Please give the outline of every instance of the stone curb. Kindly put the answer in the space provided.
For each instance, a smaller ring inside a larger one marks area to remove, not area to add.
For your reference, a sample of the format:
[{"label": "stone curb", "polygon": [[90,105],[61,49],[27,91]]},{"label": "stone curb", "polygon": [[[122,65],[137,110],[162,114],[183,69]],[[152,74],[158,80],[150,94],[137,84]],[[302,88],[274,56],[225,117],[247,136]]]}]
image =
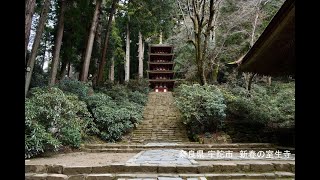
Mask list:
[{"label": "stone curb", "polygon": [[283,163],[285,162],[257,162],[251,163],[241,162],[237,163],[229,162],[225,162],[223,163],[215,163],[211,165],[163,165],[151,164],[147,165],[143,164],[131,164],[119,163],[102,166],[73,166],[51,165],[25,165],[25,173],[50,173],[72,175],[81,174],[104,173],[137,173],[142,172],[165,173],[221,173],[219,172],[228,173],[260,172],[259,173],[279,171],[295,173],[295,163],[293,162]]},{"label": "stone curb", "polygon": [[119,173],[115,174],[106,173],[96,174],[90,174],[72,175],[52,174],[42,173],[44,174],[26,173],[25,176],[25,180],[103,180],[126,179],[139,178],[146,179],[144,178],[152,179],[156,179],[160,177],[183,178],[183,179],[190,178],[198,178],[202,177],[202,179],[212,180],[221,179],[282,179],[280,178],[286,179],[295,177],[295,173],[276,171],[278,172],[266,173],[203,173],[199,174],[181,173],[176,174],[168,173],[155,174],[147,173],[141,174],[133,173],[123,174]]},{"label": "stone curb", "polygon": [[119,149],[120,148],[124,149],[127,148],[141,148],[145,149],[162,148],[177,148],[181,149],[186,148],[240,148],[244,149],[259,148],[275,148],[277,147],[273,145],[268,143],[240,143],[234,144],[236,143],[231,143],[229,144],[180,144],[174,145],[154,146],[148,146],[141,144],[84,144],[85,149],[86,148],[93,149],[98,149],[115,148]]}]

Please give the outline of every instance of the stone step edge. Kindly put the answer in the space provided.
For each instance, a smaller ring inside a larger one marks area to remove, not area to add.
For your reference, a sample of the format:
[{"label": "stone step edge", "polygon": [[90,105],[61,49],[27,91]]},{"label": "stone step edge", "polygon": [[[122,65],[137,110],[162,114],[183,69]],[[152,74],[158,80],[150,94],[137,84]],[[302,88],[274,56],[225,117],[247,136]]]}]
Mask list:
[{"label": "stone step edge", "polygon": [[[136,153],[147,150],[156,150],[165,149],[167,148],[159,147],[155,147],[153,148],[148,149],[142,148],[132,148],[134,149],[128,148],[123,148],[119,149],[113,148],[105,148],[97,149],[85,148],[81,148],[81,151],[92,153],[108,152],[111,153]],[[199,149],[192,148],[188,149],[189,148],[183,148],[184,151],[191,151],[191,150],[195,151],[199,150],[203,150],[203,152],[211,151],[218,151],[216,150],[224,151],[229,150],[233,152],[239,152],[243,150],[247,150],[249,153],[249,150],[260,151],[271,150],[275,151],[275,149],[269,148],[264,149],[260,148],[246,149],[242,149],[238,148],[234,149],[226,148],[227,149],[217,148]]]},{"label": "stone step edge", "polygon": [[105,180],[112,180],[115,178],[153,178],[164,177],[189,178],[204,177],[208,179],[209,180],[219,178],[227,179],[254,178],[264,179],[285,178],[295,178],[295,173],[277,171],[276,172],[268,173],[217,173],[195,174],[182,174],[184,173],[176,174],[167,173],[151,174],[145,174],[147,173],[139,174],[135,173],[125,174],[109,174],[111,173],[103,174],[86,174],[72,175],[68,175],[48,173],[39,174],[33,173],[26,173],[25,175],[25,179],[28,180],[33,180],[33,178],[46,178],[48,177],[56,179],[70,179],[68,180],[74,179],[93,180],[99,178],[97,177],[102,178]]},{"label": "stone step edge", "polygon": [[217,164],[207,165],[175,165],[169,164],[160,166],[152,164],[148,165],[117,163],[101,166],[76,166],[54,165],[35,165],[25,164],[25,173],[51,173],[71,175],[72,174],[112,173],[139,173],[137,172],[146,173],[206,173],[219,173],[223,172],[234,173],[261,172],[275,172],[273,171],[295,172],[295,162],[260,162],[258,161],[254,163],[252,162],[240,162],[234,163],[230,162]]},{"label": "stone step edge", "polygon": [[154,146],[136,147],[100,147],[96,147],[91,146],[87,147],[83,147],[81,148],[92,149],[97,149],[95,150],[104,149],[116,149],[114,150],[121,149],[140,149],[144,150],[157,149],[173,149],[190,150],[227,150],[248,150],[246,151],[253,150],[277,150],[277,149],[272,147],[268,148],[261,147],[261,148],[258,147],[254,148],[250,148],[232,147],[203,147],[177,147],[159,146]]},{"label": "stone step edge", "polygon": [[[229,148],[233,147],[242,148],[261,148],[263,147],[268,148],[272,148],[277,147],[271,144],[254,144],[256,143],[250,144],[233,144],[228,143],[224,144],[185,144],[169,145],[165,145],[161,147],[168,148],[192,148],[196,147],[207,148],[215,148],[213,147],[222,148],[222,147]],[[148,146],[137,144],[134,145],[130,144],[84,144],[81,146],[88,147],[118,147],[120,148],[124,147],[131,148],[129,147],[140,148],[147,148],[160,147],[158,146]]]}]

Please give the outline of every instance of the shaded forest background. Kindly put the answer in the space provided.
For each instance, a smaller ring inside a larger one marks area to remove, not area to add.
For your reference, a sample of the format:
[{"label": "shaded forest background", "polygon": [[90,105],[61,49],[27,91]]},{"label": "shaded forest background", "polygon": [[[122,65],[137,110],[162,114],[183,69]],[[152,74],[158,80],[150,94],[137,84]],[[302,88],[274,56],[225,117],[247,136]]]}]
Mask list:
[{"label": "shaded forest background", "polygon": [[89,141],[93,137],[98,137],[101,141],[115,142],[142,120],[142,113],[149,90],[146,74],[149,44],[159,44],[161,35],[164,44],[172,44],[174,48],[175,75],[176,81],[174,93],[177,105],[183,116],[183,120],[188,129],[190,139],[196,141],[204,137],[211,137],[215,134],[223,132],[228,134],[233,142],[271,142],[294,146],[294,102],[295,85],[293,77],[267,77],[256,74],[238,72],[236,62],[247,53],[284,2],[284,0],[212,0],[208,1],[186,0],[60,0],[26,0],[25,49],[26,80],[25,91],[26,98],[25,143],[25,158],[31,157],[66,146],[78,148],[83,141]]}]

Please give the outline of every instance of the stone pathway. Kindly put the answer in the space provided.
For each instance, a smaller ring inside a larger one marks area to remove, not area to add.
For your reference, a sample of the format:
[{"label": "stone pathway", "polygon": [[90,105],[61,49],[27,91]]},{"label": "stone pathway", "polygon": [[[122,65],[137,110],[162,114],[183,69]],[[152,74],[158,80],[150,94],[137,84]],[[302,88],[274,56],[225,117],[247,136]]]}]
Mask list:
[{"label": "stone pathway", "polygon": [[[160,177],[156,178],[129,178],[131,179],[120,178],[117,180],[184,180],[183,178],[177,177]],[[192,178],[185,178],[185,180],[208,180],[204,177],[194,177]]]},{"label": "stone pathway", "polygon": [[161,149],[157,150],[151,150],[143,151],[139,153],[135,156],[127,161],[127,163],[138,164],[149,164],[174,165],[190,165],[194,162],[193,161],[184,156],[181,155],[181,150],[169,149]]},{"label": "stone pathway", "polygon": [[177,143],[168,143],[162,142],[164,143],[148,143],[143,146],[157,146],[161,147],[166,146],[175,146],[179,144]]}]

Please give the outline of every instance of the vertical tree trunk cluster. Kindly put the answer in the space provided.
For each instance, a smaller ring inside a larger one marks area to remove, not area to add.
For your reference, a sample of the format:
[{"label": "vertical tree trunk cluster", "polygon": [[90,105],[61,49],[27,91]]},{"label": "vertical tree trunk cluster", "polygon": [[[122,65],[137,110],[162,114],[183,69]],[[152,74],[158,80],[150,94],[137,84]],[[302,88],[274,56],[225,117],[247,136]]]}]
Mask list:
[{"label": "vertical tree trunk cluster", "polygon": [[[51,13],[56,14],[57,20],[56,30],[54,36],[54,43],[52,51],[52,63],[51,61],[48,83],[48,87],[53,86],[57,81],[62,79],[66,76],[71,76],[72,70],[72,66],[71,62],[77,62],[78,59],[73,60],[66,58],[61,61],[61,47],[65,38],[75,39],[76,45],[62,53],[67,56],[74,51],[78,52],[81,65],[76,64],[74,66],[79,73],[78,79],[84,82],[88,81],[89,68],[91,63],[91,59],[94,43],[96,43],[100,53],[98,58],[94,58],[95,64],[93,78],[93,85],[97,85],[102,84],[104,80],[103,78],[107,62],[108,51],[112,29],[112,23],[120,0],[114,0],[110,1],[111,4],[105,29],[105,32],[99,17],[102,17],[101,10],[104,5],[102,0],[98,0],[88,1],[88,4],[94,3],[94,7],[86,9],[84,4],[74,1],[60,0],[56,1],[46,0],[41,1],[41,12],[35,35],[34,41],[30,55],[27,58],[27,47],[28,45],[32,21],[32,17],[35,12],[37,1],[35,0],[26,0],[25,5],[26,9],[25,16],[25,53],[26,72],[25,76],[26,80],[25,87],[25,95],[26,97],[29,87],[37,55],[44,59],[47,59],[47,53],[42,54],[38,54],[41,38],[43,36],[48,17]],[[130,20],[129,10],[127,16],[128,20],[125,25],[125,61],[124,66],[120,67],[117,74],[120,81],[128,82],[130,78],[130,23],[134,23],[138,21],[135,19]],[[79,44],[81,42],[77,36],[69,35],[69,31],[75,31],[76,26],[72,23],[72,18],[83,16],[77,11],[81,9],[85,13],[91,13],[89,22],[90,30],[88,26],[78,31],[85,39],[86,37],[86,42],[82,44]],[[145,31],[142,24],[142,28],[139,31],[138,54],[138,74],[139,80],[143,78],[144,43],[144,38],[143,34]],[[111,59],[110,60],[109,79],[114,82],[115,76],[115,67],[117,54],[110,54]],[[135,10],[139,3],[129,1],[124,5]],[[54,2],[53,6],[58,8],[58,12],[50,12],[50,4]],[[49,35],[50,40],[45,41],[45,47],[52,44]],[[101,33],[105,33],[105,36],[102,47]],[[149,2],[146,1],[142,4],[149,8]],[[162,43],[162,31],[161,33],[160,44]],[[41,61],[42,65],[43,67],[44,61]],[[82,35],[84,31],[89,31],[85,33]],[[64,38],[64,31],[66,33]],[[84,48],[78,46],[80,45]]]},{"label": "vertical tree trunk cluster", "polygon": [[32,23],[32,18],[35,10],[36,0],[26,0],[25,3],[25,65],[27,65],[27,49],[29,41],[30,32]]},{"label": "vertical tree trunk cluster", "polygon": [[53,86],[55,84],[57,72],[58,67],[59,63],[60,50],[61,48],[63,34],[64,28],[64,15],[66,7],[66,0],[61,0],[60,3],[61,4],[60,8],[60,12],[58,22],[58,28],[57,33],[55,37],[55,46],[53,54],[52,64],[50,78],[49,82],[49,86]]},{"label": "vertical tree trunk cluster", "polygon": [[112,82],[114,82],[114,66],[115,68],[114,60],[114,56],[112,56],[111,61],[110,69],[109,74],[109,80]]},{"label": "vertical tree trunk cluster", "polygon": [[141,32],[139,30],[139,34],[138,49],[138,58],[139,62],[138,69],[138,74],[139,78],[143,78],[143,63],[144,47],[143,40]]},{"label": "vertical tree trunk cluster", "polygon": [[113,16],[116,10],[116,5],[118,4],[119,0],[113,0],[110,13],[109,12],[108,24],[107,22],[105,41],[104,47],[102,51],[102,54],[99,66],[99,69],[97,81],[98,84],[101,84],[103,80],[103,75],[104,69],[106,62],[106,57],[108,46],[109,40],[111,29],[112,26],[111,26],[113,18]]},{"label": "vertical tree trunk cluster", "polygon": [[31,53],[30,58],[27,65],[27,69],[25,87],[25,96],[26,96],[28,91],[31,79],[34,66],[36,57],[40,43],[40,42],[43,32],[46,20],[47,20],[48,13],[50,4],[50,0],[45,0],[43,5],[42,8],[41,12],[38,26],[36,31],[36,35],[34,40]]},{"label": "vertical tree trunk cluster", "polygon": [[98,19],[100,11],[101,3],[102,5],[102,0],[97,0],[96,3],[95,9],[91,26],[89,35],[85,52],[84,59],[81,76],[80,75],[80,80],[85,82],[87,81],[89,68],[92,51],[93,45],[96,29],[98,23]]},{"label": "vertical tree trunk cluster", "polygon": [[125,64],[125,82],[128,82],[130,77],[130,36],[129,21],[129,16],[128,19],[126,30],[126,49]]},{"label": "vertical tree trunk cluster", "polygon": [[[208,42],[210,38],[210,35],[214,27],[214,26],[213,22],[215,13],[214,8],[214,7],[216,0],[210,0],[209,3],[209,8],[208,10],[209,14],[206,13],[206,8],[208,5],[205,0],[200,2],[196,1],[197,0],[192,0],[192,4],[191,6],[188,0],[189,15],[193,23],[194,31],[194,37],[193,41],[192,41],[196,51],[196,61],[199,80],[201,85],[203,85],[207,83],[204,65],[205,65],[205,61],[207,57],[207,54]],[[204,39],[203,40],[202,35],[204,35]],[[208,19],[205,18],[208,17]]]}]

